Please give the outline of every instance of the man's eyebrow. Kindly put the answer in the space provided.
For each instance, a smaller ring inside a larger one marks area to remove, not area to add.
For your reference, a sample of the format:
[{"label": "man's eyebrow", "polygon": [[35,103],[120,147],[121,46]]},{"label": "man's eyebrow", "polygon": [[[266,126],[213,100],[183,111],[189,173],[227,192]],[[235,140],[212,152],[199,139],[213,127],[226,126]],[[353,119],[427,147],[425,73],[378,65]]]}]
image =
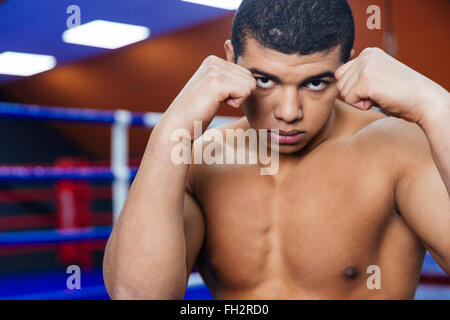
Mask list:
[{"label": "man's eyebrow", "polygon": [[274,75],[272,75],[266,72],[260,70],[256,68],[251,68],[248,70],[252,73],[260,74],[261,75],[271,80],[276,81],[276,82],[281,83],[281,79],[278,77]]},{"label": "man's eyebrow", "polygon": [[[330,71],[327,71],[320,74],[314,75],[313,75],[303,80],[302,83],[308,83],[312,81],[324,78],[330,78],[335,79],[335,77],[334,72]],[[277,82],[280,83],[282,82],[280,78],[276,76],[263,71],[256,68],[250,68],[249,71],[256,74],[259,74],[269,79]]]},{"label": "man's eyebrow", "polygon": [[312,81],[324,78],[330,78],[335,79],[335,76],[333,72],[329,71],[316,75],[311,76],[305,79],[304,79],[302,83],[308,83]]}]

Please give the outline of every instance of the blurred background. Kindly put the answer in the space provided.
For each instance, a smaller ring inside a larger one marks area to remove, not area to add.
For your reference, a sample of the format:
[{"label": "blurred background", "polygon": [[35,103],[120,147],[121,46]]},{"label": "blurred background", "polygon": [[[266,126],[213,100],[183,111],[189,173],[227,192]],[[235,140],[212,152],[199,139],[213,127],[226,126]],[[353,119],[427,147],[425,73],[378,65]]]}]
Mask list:
[{"label": "blurred background", "polygon": [[[83,109],[112,110],[126,109],[138,113],[163,113],[205,58],[212,54],[224,58],[223,42],[230,38],[232,19],[239,1],[125,0],[104,1],[74,0],[1,0],[0,5],[0,101],[8,110],[17,104]],[[105,168],[111,167],[111,126],[97,122],[85,123],[22,117],[0,110],[0,299],[109,299],[103,284],[101,265],[108,232],[103,226],[111,226],[113,219],[111,175],[107,174],[94,179],[43,177],[35,173],[53,167],[70,169],[78,167]],[[356,54],[366,47],[380,47],[411,67],[449,89],[450,23],[450,2],[446,0],[349,0],[356,22]],[[427,255],[416,299],[450,299],[450,279]],[[140,126],[129,129],[129,168],[138,167],[150,133],[149,127]],[[194,270],[185,299],[210,299],[209,293],[202,283],[201,277]],[[66,267],[72,264],[81,266],[81,290],[68,290]],[[372,4],[381,8],[381,29],[368,30],[366,23],[370,15],[366,11]],[[62,235],[55,231],[81,227],[91,237]],[[31,65],[25,60],[15,60],[13,53],[37,54]],[[221,116],[242,116],[241,111],[223,106],[220,111]],[[116,31],[113,36],[104,33],[105,24]],[[26,175],[31,167],[33,175]],[[90,43],[82,43],[88,37]],[[85,228],[99,227],[90,231]]]}]

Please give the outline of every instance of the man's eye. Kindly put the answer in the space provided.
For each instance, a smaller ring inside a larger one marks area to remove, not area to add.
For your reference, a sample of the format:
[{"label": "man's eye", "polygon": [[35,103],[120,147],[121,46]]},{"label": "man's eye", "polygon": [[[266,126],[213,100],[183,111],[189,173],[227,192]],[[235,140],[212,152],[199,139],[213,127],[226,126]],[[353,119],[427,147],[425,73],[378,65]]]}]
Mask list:
[{"label": "man's eye", "polygon": [[313,81],[312,81],[307,84],[306,85],[307,88],[313,91],[320,91],[324,89],[328,86],[328,82],[321,80],[315,80]]},{"label": "man's eye", "polygon": [[256,77],[257,85],[258,87],[266,89],[269,88],[274,85],[274,83],[273,81],[266,77],[258,77],[257,79]]}]

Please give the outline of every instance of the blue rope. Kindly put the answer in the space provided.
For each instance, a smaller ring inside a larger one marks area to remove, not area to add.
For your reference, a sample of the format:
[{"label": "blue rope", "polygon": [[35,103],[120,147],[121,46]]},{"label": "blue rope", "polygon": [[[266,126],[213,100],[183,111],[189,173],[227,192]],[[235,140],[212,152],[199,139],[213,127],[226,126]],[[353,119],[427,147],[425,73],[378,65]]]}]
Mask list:
[{"label": "blue rope", "polygon": [[[78,122],[87,122],[105,124],[112,124],[116,122],[115,115],[115,111],[105,110],[71,108],[53,107],[30,105],[24,105],[8,103],[0,103],[0,117],[31,118],[44,121],[45,120],[73,121]],[[144,117],[144,113],[131,113],[132,116],[130,125],[145,126]]]},{"label": "blue rope", "polygon": [[101,240],[108,239],[112,230],[112,226],[102,226],[100,227],[95,227],[60,230],[55,229],[51,230],[25,231],[13,232],[4,232],[0,233],[0,245],[16,245],[31,244],[58,243],[79,241],[88,240]]},{"label": "blue rope", "polygon": [[[42,167],[0,167],[0,181],[11,181],[48,180],[52,181],[57,180],[107,180],[109,181],[114,179],[114,175],[110,168],[97,168],[93,167],[75,168]],[[130,171],[130,179],[134,178],[138,170],[134,169]]]}]

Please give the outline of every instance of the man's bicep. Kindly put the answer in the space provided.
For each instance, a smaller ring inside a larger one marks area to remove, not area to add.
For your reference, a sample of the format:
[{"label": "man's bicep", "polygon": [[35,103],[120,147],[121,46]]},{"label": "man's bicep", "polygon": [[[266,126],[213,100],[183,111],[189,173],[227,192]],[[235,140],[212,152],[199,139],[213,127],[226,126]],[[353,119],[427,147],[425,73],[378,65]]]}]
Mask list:
[{"label": "man's bicep", "polygon": [[429,251],[442,268],[449,272],[450,264],[450,200],[446,188],[438,171],[431,158],[427,158],[422,165],[409,168],[397,185],[396,192],[396,203],[404,220],[420,239],[424,245]]},{"label": "man's bicep", "polygon": [[194,197],[187,192],[185,193],[184,208],[184,228],[186,248],[186,282],[188,280],[196,259],[199,253],[203,243],[205,232],[205,224],[202,212],[200,207]]}]

